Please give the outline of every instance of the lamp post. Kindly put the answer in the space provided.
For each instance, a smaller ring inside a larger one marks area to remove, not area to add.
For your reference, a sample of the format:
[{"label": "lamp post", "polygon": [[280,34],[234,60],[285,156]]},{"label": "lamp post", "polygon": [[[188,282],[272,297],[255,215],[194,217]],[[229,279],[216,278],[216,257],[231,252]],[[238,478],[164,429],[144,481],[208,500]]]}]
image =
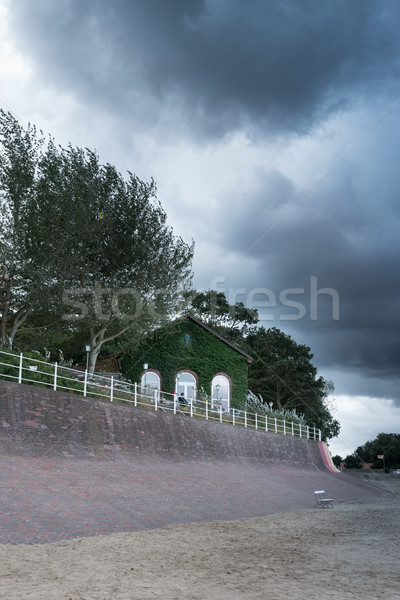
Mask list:
[{"label": "lamp post", "polygon": [[144,363],[143,365],[144,373],[144,386],[146,389],[146,376],[148,367],[148,363]]},{"label": "lamp post", "polygon": [[[219,395],[220,385],[221,384],[216,384],[215,387],[216,392],[215,405],[218,410]],[[212,409],[214,409],[214,402],[212,398]]]},{"label": "lamp post", "polygon": [[87,355],[86,364],[86,371],[88,371],[89,358],[89,354],[91,349],[91,346],[90,345],[86,345],[86,351]]},{"label": "lamp post", "polygon": [[377,458],[382,460],[383,462],[383,471],[385,474],[385,458],[383,454],[379,455],[377,455]]}]

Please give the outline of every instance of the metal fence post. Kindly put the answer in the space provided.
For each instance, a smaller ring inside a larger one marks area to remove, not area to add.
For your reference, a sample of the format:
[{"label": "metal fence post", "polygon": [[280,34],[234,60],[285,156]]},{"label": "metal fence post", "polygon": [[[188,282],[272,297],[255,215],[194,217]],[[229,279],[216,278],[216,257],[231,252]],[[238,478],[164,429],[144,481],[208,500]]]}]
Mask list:
[{"label": "metal fence post", "polygon": [[84,397],[86,397],[87,393],[87,378],[88,374],[87,370],[85,370],[84,385]]},{"label": "metal fence post", "polygon": [[208,420],[208,401],[206,398],[205,405],[206,403],[205,412],[206,416],[206,420]]},{"label": "metal fence post", "polygon": [[110,395],[110,402],[113,402],[113,398],[114,384],[114,378],[115,377],[111,376],[111,380]]},{"label": "metal fence post", "polygon": [[176,414],[177,406],[177,393],[174,393],[174,414]]},{"label": "metal fence post", "polygon": [[265,415],[265,431],[268,432],[268,417],[269,416]]},{"label": "metal fence post", "polygon": [[258,417],[256,412],[255,414],[255,428],[257,431],[258,427]]},{"label": "metal fence post", "polygon": [[277,424],[277,418],[275,417],[274,421],[275,419],[275,433],[279,432],[278,431]]},{"label": "metal fence post", "polygon": [[300,422],[299,424],[299,437],[301,440],[302,436],[302,426]]},{"label": "metal fence post", "polygon": [[283,423],[283,432],[285,436],[286,434],[286,422],[284,418]]},{"label": "metal fence post", "polygon": [[158,399],[157,394],[158,390],[156,389],[155,388],[154,393],[155,407],[155,411],[159,410],[158,409]]},{"label": "metal fence post", "polygon": [[292,420],[292,433],[291,434],[293,438],[294,436],[294,423]]},{"label": "metal fence post", "polygon": [[53,388],[55,392],[57,388],[57,369],[58,365],[57,362],[55,362],[54,367],[54,383]]},{"label": "metal fence post", "polygon": [[220,406],[220,421],[222,424],[222,403]]},{"label": "metal fence post", "polygon": [[21,353],[20,356],[19,370],[18,383],[22,383],[22,369],[23,357],[23,353]]},{"label": "metal fence post", "polygon": [[191,397],[190,406],[190,416],[193,417],[193,397]]},{"label": "metal fence post", "polygon": [[235,425],[235,408],[232,408],[232,413],[233,419],[232,423],[234,427]]},{"label": "metal fence post", "polygon": [[245,423],[245,428],[247,428],[247,411],[244,411]]},{"label": "metal fence post", "polygon": [[313,431],[314,429],[313,438],[315,442],[316,439],[316,429],[314,425]]},{"label": "metal fence post", "polygon": [[135,381],[134,388],[134,405],[136,408],[137,404],[137,384]]},{"label": "metal fence post", "polygon": [[310,436],[309,435],[309,427],[307,424],[307,438],[308,440]]}]

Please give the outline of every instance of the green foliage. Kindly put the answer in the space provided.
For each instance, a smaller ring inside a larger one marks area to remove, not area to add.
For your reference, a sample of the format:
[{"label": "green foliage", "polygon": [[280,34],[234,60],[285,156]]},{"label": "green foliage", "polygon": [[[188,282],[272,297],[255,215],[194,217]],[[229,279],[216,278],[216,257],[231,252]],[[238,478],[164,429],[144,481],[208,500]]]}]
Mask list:
[{"label": "green foliage", "polygon": [[247,391],[247,359],[229,346],[194,322],[189,319],[182,321],[178,321],[155,331],[152,335],[141,344],[138,350],[126,354],[122,361],[122,372],[124,377],[134,382],[140,381],[143,370],[143,363],[148,363],[150,368],[156,369],[162,374],[162,390],[173,394],[175,388],[176,373],[184,369],[194,371],[198,377],[198,390],[202,387],[207,394],[211,394],[211,383],[214,376],[221,372],[228,374],[233,379],[232,392],[232,405],[236,408],[244,408]]},{"label": "green foliage", "polygon": [[271,418],[275,418],[289,422],[297,423],[306,426],[307,424],[303,415],[299,415],[292,409],[277,410],[264,403],[263,399],[262,397],[258,397],[249,390],[247,396],[246,408],[249,412],[256,413],[259,415],[265,415]]},{"label": "green foliage", "polygon": [[337,436],[340,429],[338,421],[333,418],[328,405],[327,398],[333,391],[333,385],[317,375],[317,370],[311,362],[313,357],[308,346],[298,344],[290,337],[275,327],[267,330],[262,327],[249,334],[245,340],[245,349],[255,359],[249,370],[249,387],[256,394],[262,397],[266,403],[272,403],[275,408],[282,410],[294,409],[298,414],[303,414],[308,424],[320,429],[324,440]]},{"label": "green foliage", "polygon": [[299,409],[304,409],[304,400],[314,399],[320,394],[323,386],[323,381],[316,379],[317,370],[311,363],[312,355],[308,347],[296,343],[292,338],[276,328],[266,330],[262,327],[246,338],[246,344],[248,351],[255,360],[249,371],[249,385],[254,393],[262,395],[268,403],[272,401],[275,406],[280,409],[285,407]]},{"label": "green foliage", "polygon": [[374,440],[366,442],[363,446],[359,446],[356,450],[355,453],[362,461],[372,463],[373,468],[383,469],[383,460],[377,458],[379,454],[384,456],[385,467],[390,468],[400,468],[400,434],[394,433],[380,433]]},{"label": "green foliage", "polygon": [[358,456],[354,453],[354,454],[346,456],[344,460],[345,468],[350,469],[360,469],[362,464],[361,461]]},{"label": "green foliage", "polygon": [[66,150],[58,146],[51,139],[45,144],[32,127],[24,129],[12,115],[0,111],[0,277],[1,341],[10,347],[31,348],[42,341],[55,350],[57,345],[52,336],[65,343],[85,337],[85,343],[90,345],[89,371],[93,370],[102,346],[129,331],[131,338],[139,338],[176,311],[177,296],[190,285],[193,248],[174,235],[172,230],[166,223],[166,215],[156,197],[156,187],[153,181],[146,183],[130,172],[125,178],[110,164],[103,165],[95,152],[69,146]]},{"label": "green foliage", "polygon": [[[75,255],[72,268],[68,270],[67,288],[68,298],[64,292],[64,302],[70,306],[68,320],[87,332],[87,341],[90,345],[89,370],[93,371],[98,354],[103,344],[121,336],[129,330],[131,337],[140,337],[161,321],[174,309],[177,292],[190,281],[193,249],[174,236],[172,231],[166,224],[166,215],[156,197],[155,182],[145,183],[131,173],[125,181],[112,165],[101,165],[96,154],[87,150],[69,148],[62,156],[63,180],[67,180],[69,195],[81,209],[73,215],[73,227],[76,237],[75,248],[84,240],[84,248]],[[82,213],[86,214],[84,225],[80,224]]]},{"label": "green foliage", "polygon": [[361,461],[368,463],[372,463],[373,461],[373,443],[372,441],[368,441],[362,446],[360,446],[356,448],[355,453]]},{"label": "green foliage", "polygon": [[[51,388],[54,382],[54,365],[50,364],[46,364],[47,357],[43,357],[39,352],[23,352],[22,372],[23,382],[35,386]],[[20,357],[18,356],[0,353],[0,378],[11,381],[18,381],[18,377],[20,361]],[[83,393],[83,389],[84,385],[82,381],[72,379],[68,379],[68,383],[63,382],[62,378],[58,378],[58,390],[64,385],[73,390],[79,393]],[[31,369],[32,366],[35,370]]]},{"label": "green foliage", "polygon": [[1,344],[10,346],[17,330],[26,318],[32,304],[39,297],[39,287],[36,282],[40,279],[40,270],[37,271],[37,257],[28,253],[27,245],[30,235],[27,216],[34,203],[34,191],[39,153],[43,140],[38,137],[35,127],[29,126],[25,130],[11,114],[0,110],[0,276],[0,307],[1,313],[0,332]]},{"label": "green foliage", "polygon": [[[55,364],[48,363],[49,357],[49,352],[44,356],[36,351],[34,352],[24,352],[22,363],[22,383],[30,385],[49,389],[53,389],[55,377]],[[70,365],[66,365],[61,352],[57,368],[57,390],[80,395],[84,394],[85,386],[83,372],[75,372],[70,369]],[[16,382],[19,376],[20,356],[14,354],[10,354],[0,351],[0,379]],[[105,399],[109,398],[109,389],[103,387],[103,384],[96,378],[91,381],[90,376],[87,381],[86,390],[86,397],[97,399]],[[114,402],[122,402],[125,400],[132,402],[132,395],[119,390],[114,396]]]},{"label": "green foliage", "polygon": [[336,468],[340,468],[341,464],[343,461],[342,457],[340,455],[336,455],[332,457],[332,461],[334,465]]},{"label": "green foliage", "polygon": [[188,312],[199,319],[232,343],[240,343],[246,335],[253,331],[258,321],[258,310],[246,308],[242,302],[240,302],[230,305],[224,293],[211,290],[204,292],[198,292],[194,291],[187,295],[189,302],[189,307]]},{"label": "green foliage", "polygon": [[324,382],[327,384],[322,388],[320,397],[314,398],[314,401],[309,403],[305,402],[303,413],[308,424],[321,430],[321,436],[324,441],[338,436],[340,431],[340,425],[337,419],[334,418],[331,412],[327,395],[333,391],[333,386],[331,382]]}]

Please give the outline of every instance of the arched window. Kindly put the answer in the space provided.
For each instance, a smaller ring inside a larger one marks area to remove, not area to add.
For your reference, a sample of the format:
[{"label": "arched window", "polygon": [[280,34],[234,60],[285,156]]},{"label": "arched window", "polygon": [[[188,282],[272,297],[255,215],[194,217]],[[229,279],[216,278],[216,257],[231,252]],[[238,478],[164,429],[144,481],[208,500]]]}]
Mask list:
[{"label": "arched window", "polygon": [[196,378],[192,373],[183,371],[177,374],[176,381],[176,392],[179,396],[182,392],[187,400],[193,399],[194,401],[196,398]]},{"label": "arched window", "polygon": [[148,393],[152,395],[154,390],[160,391],[160,383],[161,383],[159,374],[156,372],[151,370],[147,370],[142,374],[141,381],[141,385],[142,393]]},{"label": "arched window", "polygon": [[230,408],[230,382],[227,376],[219,374],[214,377],[212,381],[212,389],[211,402],[214,403],[218,406],[222,404],[224,410],[229,412]]}]

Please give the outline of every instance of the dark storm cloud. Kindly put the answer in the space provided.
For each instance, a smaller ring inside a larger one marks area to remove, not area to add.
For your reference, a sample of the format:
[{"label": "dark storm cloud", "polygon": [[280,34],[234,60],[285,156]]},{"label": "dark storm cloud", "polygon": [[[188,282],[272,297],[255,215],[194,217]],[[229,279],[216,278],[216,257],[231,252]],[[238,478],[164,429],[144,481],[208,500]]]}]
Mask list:
[{"label": "dark storm cloud", "polygon": [[[261,293],[255,298],[259,301],[269,301],[270,306],[260,309],[260,314],[269,318],[262,324],[267,327],[274,325],[293,334],[295,338],[311,346],[319,365],[333,369],[349,369],[375,381],[374,394],[387,397],[396,388],[392,382],[400,383],[399,368],[400,361],[399,310],[400,286],[399,264],[400,248],[400,219],[399,204],[400,172],[388,168],[379,158],[380,147],[371,142],[369,173],[364,172],[356,162],[349,161],[326,182],[316,189],[274,228],[281,215],[303,195],[288,178],[278,173],[267,173],[255,180],[252,188],[240,192],[228,190],[231,211],[225,215],[224,229],[220,233],[225,247],[234,251],[240,242],[240,252],[258,262],[258,273],[246,282],[248,293],[252,287],[271,290],[277,303],[271,307],[271,296]],[[399,142],[387,140],[392,156],[399,156]],[[305,314],[297,318],[301,311],[286,304],[285,300],[304,304]],[[279,295],[288,289],[292,290],[281,301]],[[400,392],[398,387],[394,398],[400,403]],[[335,317],[336,297],[340,313]],[[314,315],[311,307],[314,301]]]},{"label": "dark storm cloud", "polygon": [[[354,129],[356,138],[399,97],[400,45],[400,1],[376,2],[372,0],[107,0],[20,0],[10,3],[11,23],[17,49],[24,52],[34,64],[38,84],[69,94],[105,117],[111,115],[134,137],[135,130],[149,131],[162,147],[169,125],[180,141],[184,134],[209,142],[243,128],[261,155],[271,135],[278,153],[291,134],[306,134],[312,146],[312,128],[334,114],[337,118],[326,138],[327,155],[332,156],[331,145],[341,154],[339,134],[347,110],[364,112]],[[303,195],[295,176],[300,150],[293,150],[292,177],[278,170],[252,173],[244,163],[243,173],[232,172],[232,187],[222,191],[217,180],[208,211],[193,211],[190,197],[178,208],[185,218],[203,219],[198,228],[222,256],[239,256],[231,284],[248,292],[257,287],[272,290],[277,300],[275,308],[264,309],[275,318],[262,324],[280,327],[312,348],[319,366],[360,375],[352,392],[399,398],[400,338],[399,334],[400,176],[398,161],[399,106],[353,152],[287,215],[281,218]],[[310,319],[310,277],[316,277],[318,287],[335,289],[340,299],[340,320],[333,319],[331,296],[320,294],[316,319]],[[304,296],[291,294],[291,300],[304,303],[307,313],[299,320],[281,319],[297,311],[278,302],[281,290],[304,288]],[[322,164],[308,147],[310,184],[323,175],[313,164]],[[319,136],[317,153],[326,154]],[[207,270],[212,278],[214,265],[210,259]]]},{"label": "dark storm cloud", "polygon": [[140,116],[147,124],[157,120],[160,109],[167,107],[186,128],[212,136],[226,133],[236,128],[246,127],[260,135],[289,131],[304,131],[315,121],[351,102],[355,93],[367,93],[399,74],[397,29],[400,13],[400,3],[388,1],[383,4],[365,0],[321,2],[317,0],[285,1],[244,0],[239,2],[194,0],[67,0],[56,2],[21,0],[11,7],[12,24],[21,44],[39,69],[41,79],[66,91],[71,91],[114,112],[120,111],[134,119]]}]

